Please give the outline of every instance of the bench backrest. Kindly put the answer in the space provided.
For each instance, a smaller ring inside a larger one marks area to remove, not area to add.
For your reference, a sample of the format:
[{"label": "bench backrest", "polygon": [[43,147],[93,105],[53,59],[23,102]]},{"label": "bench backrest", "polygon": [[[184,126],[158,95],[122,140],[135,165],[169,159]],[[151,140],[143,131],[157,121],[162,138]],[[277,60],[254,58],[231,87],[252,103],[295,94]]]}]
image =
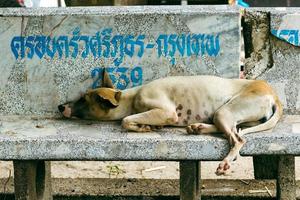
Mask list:
[{"label": "bench backrest", "polygon": [[[273,45],[272,52],[274,63],[274,70],[269,74],[268,78],[274,77],[273,82],[277,82],[277,83],[284,92],[284,102],[285,112],[289,114],[300,114],[300,47],[300,8],[295,9],[279,10],[275,10],[271,12],[271,32],[276,36],[281,39],[283,39],[288,42],[282,42],[279,40],[273,40]],[[288,43],[293,44],[289,45]]]},{"label": "bench backrest", "polygon": [[[299,65],[300,57],[300,24],[299,26],[300,18],[300,8],[255,8],[246,10],[246,21],[250,21],[252,28],[252,48],[246,49],[247,50],[253,51],[250,56],[255,65],[251,73],[255,72],[259,79],[267,80],[276,90],[284,106],[284,110],[285,114],[300,114],[300,69]],[[255,78],[250,75],[249,78]]]},{"label": "bench backrest", "polygon": [[0,112],[4,114],[28,114],[53,116],[57,114],[57,105],[73,99],[88,88],[99,86],[101,79],[103,67],[107,69],[116,87],[122,89],[137,86],[158,78],[167,76],[180,75],[212,74],[227,77],[238,77],[239,71],[240,18],[239,10],[223,6],[217,7],[202,7],[198,6],[188,7],[174,6],[176,7],[116,7],[48,9],[0,9],[0,58],[0,93]]}]

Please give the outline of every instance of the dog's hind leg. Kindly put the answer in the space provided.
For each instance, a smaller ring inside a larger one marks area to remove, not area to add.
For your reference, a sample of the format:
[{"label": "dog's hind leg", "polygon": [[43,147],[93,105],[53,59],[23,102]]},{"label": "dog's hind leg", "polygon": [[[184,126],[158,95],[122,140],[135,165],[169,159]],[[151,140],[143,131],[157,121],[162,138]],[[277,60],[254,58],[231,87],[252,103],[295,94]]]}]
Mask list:
[{"label": "dog's hind leg", "polygon": [[174,124],[178,121],[178,117],[176,111],[174,111],[157,108],[148,111],[128,116],[123,119],[122,124],[123,127],[128,130],[140,132],[144,132],[151,131],[151,126],[159,126],[170,125]]},{"label": "dog's hind leg", "polygon": [[[215,125],[220,131],[224,133],[230,144],[231,148],[228,154],[220,164],[217,169],[216,174],[220,175],[225,173],[230,167],[230,163],[239,155],[239,151],[246,142],[237,131],[237,125],[243,123],[259,121],[263,121],[260,119],[266,119],[267,121],[271,118],[274,113],[275,100],[271,92],[268,91],[268,89],[263,82],[259,82],[249,86],[242,91],[228,102],[221,107],[215,112],[213,121]],[[267,130],[263,128],[259,130]]]},{"label": "dog's hind leg", "polygon": [[236,129],[236,125],[234,121],[232,120],[232,116],[230,112],[226,112],[225,110],[220,110],[215,114],[214,119],[214,123],[219,130],[224,133],[225,137],[228,139],[230,146],[230,150],[226,157],[221,161],[216,171],[217,176],[218,175],[222,175],[227,173],[226,172],[230,169],[230,163],[235,160],[238,155],[240,150],[245,143],[246,141],[238,135],[238,133]]}]

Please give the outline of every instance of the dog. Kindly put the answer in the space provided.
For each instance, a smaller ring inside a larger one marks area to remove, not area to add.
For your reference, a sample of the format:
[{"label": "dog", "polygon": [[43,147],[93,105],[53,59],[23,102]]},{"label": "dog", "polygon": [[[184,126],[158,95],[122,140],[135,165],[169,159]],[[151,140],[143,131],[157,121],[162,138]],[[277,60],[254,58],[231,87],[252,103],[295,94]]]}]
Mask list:
[{"label": "dog", "polygon": [[70,118],[74,117],[84,119],[109,120],[118,120],[122,119],[122,126],[129,131],[144,132],[148,132],[155,128],[165,126],[185,126],[189,134],[200,134],[223,133],[228,140],[231,147],[229,153],[220,163],[216,171],[216,175],[222,175],[229,171],[230,163],[235,160],[238,155],[241,148],[246,142],[242,137],[244,134],[266,130],[273,128],[281,117],[282,113],[282,105],[278,97],[274,91],[265,81],[259,80],[233,79],[227,79],[214,76],[171,76],[166,78],[158,79],[144,85],[120,91],[115,89],[107,73],[104,69],[101,87],[89,90],[78,100],[60,105],[57,107],[64,117]]}]

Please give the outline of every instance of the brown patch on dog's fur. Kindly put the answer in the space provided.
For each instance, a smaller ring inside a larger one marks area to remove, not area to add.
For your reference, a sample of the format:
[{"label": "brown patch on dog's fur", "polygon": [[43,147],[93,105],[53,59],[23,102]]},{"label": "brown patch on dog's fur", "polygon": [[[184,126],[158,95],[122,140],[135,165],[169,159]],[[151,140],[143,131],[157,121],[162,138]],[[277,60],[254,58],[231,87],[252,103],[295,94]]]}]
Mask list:
[{"label": "brown patch on dog's fur", "polygon": [[249,97],[254,95],[255,96],[262,96],[267,94],[274,95],[274,93],[272,89],[265,81],[261,80],[258,80],[250,84],[244,89],[242,94],[240,95],[241,97],[245,96]]},{"label": "brown patch on dog's fur", "polygon": [[182,110],[183,108],[182,104],[179,104],[176,109],[177,110]]},{"label": "brown patch on dog's fur", "polygon": [[188,109],[187,111],[187,115],[191,115],[192,111],[191,113],[191,109]]},{"label": "brown patch on dog's fur", "polygon": [[272,95],[275,100],[275,102],[278,107],[280,114],[281,117],[283,113],[282,109],[282,105],[277,95],[272,88],[266,81],[262,80],[256,80],[256,81],[250,84],[244,89],[242,94],[239,96],[243,97],[247,97],[248,98],[252,96],[261,96],[268,95],[266,94]]},{"label": "brown patch on dog's fur", "polygon": [[109,102],[115,106],[117,106],[119,103],[120,98],[121,94],[121,92],[110,88],[98,88],[100,89],[96,89],[97,94],[102,98],[109,101]]},{"label": "brown patch on dog's fur", "polygon": [[188,120],[186,119],[184,119],[183,122],[186,126],[188,124]]}]

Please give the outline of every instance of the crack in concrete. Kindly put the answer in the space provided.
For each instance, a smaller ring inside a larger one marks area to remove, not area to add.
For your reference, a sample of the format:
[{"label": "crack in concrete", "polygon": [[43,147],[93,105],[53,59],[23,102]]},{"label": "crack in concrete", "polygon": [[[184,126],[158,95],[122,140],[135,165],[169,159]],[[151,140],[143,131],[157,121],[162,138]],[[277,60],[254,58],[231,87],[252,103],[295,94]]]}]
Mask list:
[{"label": "crack in concrete", "polygon": [[64,16],[62,20],[51,29],[49,36],[51,36],[52,38],[53,32],[53,31],[59,27],[66,19],[68,16],[66,16],[68,15]]},{"label": "crack in concrete", "polygon": [[247,49],[246,53],[245,68],[245,72],[246,78],[250,79],[254,79],[259,77],[267,71],[273,66],[273,62],[272,51],[270,43],[270,12],[246,12],[245,13],[243,26],[245,34],[244,33],[245,43],[245,49]]}]

